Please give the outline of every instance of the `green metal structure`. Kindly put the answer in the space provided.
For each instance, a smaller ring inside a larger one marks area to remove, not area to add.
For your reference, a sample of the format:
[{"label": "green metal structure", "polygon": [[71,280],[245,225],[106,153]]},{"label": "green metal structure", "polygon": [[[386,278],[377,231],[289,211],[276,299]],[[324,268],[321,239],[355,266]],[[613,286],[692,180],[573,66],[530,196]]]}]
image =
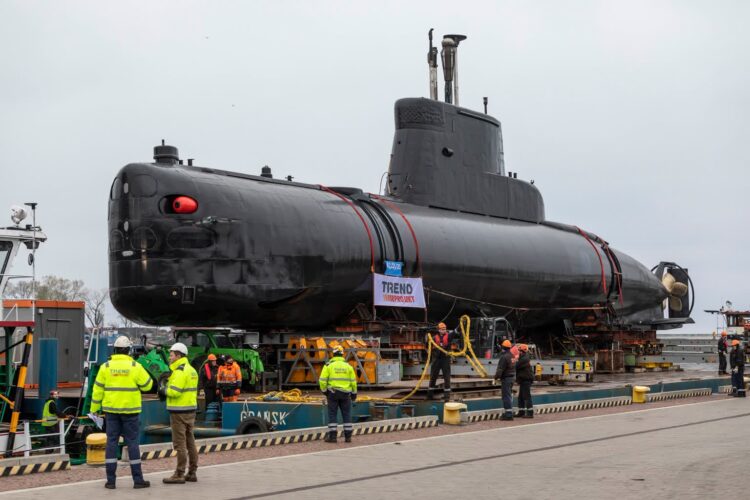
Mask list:
[{"label": "green metal structure", "polygon": [[[250,386],[254,385],[259,379],[264,367],[258,352],[245,342],[246,338],[243,333],[236,333],[226,329],[200,329],[193,328],[176,330],[174,334],[174,342],[183,342],[188,348],[188,358],[191,364],[196,370],[200,370],[210,353],[216,356],[231,356],[240,366],[242,373],[243,385]],[[162,381],[169,372],[169,346],[163,345],[157,345],[137,358],[137,362],[145,368],[157,383],[163,383]]]}]

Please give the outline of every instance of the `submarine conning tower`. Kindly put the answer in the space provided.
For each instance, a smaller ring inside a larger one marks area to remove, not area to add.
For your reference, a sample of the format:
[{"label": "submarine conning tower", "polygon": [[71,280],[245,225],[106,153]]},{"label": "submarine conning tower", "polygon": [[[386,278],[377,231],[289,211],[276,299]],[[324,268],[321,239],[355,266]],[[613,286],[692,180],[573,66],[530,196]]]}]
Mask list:
[{"label": "submarine conning tower", "polygon": [[411,204],[537,223],[544,221],[544,203],[540,192],[535,186],[525,181],[505,175],[500,122],[488,115],[425,98],[404,98],[395,103],[395,132],[388,178],[389,195]]},{"label": "submarine conning tower", "polygon": [[429,38],[428,64],[430,68],[430,98],[404,98],[395,103],[395,133],[388,178],[388,191],[391,196],[411,204],[536,223],[544,221],[544,203],[540,193],[536,187],[505,172],[501,122],[486,113],[486,97],[484,114],[458,106],[457,46],[467,37],[460,35],[444,35],[442,56],[446,102],[437,101],[437,49],[432,44],[432,29]]}]

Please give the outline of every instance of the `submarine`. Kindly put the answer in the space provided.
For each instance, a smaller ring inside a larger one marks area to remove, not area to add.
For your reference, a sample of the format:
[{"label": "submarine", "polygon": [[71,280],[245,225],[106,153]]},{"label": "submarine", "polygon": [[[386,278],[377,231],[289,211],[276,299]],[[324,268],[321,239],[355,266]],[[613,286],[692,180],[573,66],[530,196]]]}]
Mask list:
[{"label": "submarine", "polygon": [[[395,131],[384,195],[374,195],[352,187],[325,186],[275,178],[267,166],[258,176],[181,161],[177,147],[162,143],[154,148],[153,162],[129,163],[118,172],[111,186],[108,207],[110,298],[118,312],[136,323],[167,326],[228,326],[265,331],[335,327],[363,310],[406,321],[455,321],[463,314],[507,317],[519,329],[561,328],[564,320],[595,320],[619,329],[653,330],[679,327],[690,321],[694,292],[688,271],[674,262],[663,262],[651,269],[581,227],[547,220],[542,195],[536,186],[505,170],[501,121],[484,112],[459,106],[457,62],[458,48],[465,35],[444,35],[441,54],[445,101],[437,99],[437,51],[430,32],[429,52],[430,98],[403,98],[394,105]],[[403,276],[422,278],[427,308],[376,312],[373,303],[373,275],[383,273],[387,262],[403,262]]]}]

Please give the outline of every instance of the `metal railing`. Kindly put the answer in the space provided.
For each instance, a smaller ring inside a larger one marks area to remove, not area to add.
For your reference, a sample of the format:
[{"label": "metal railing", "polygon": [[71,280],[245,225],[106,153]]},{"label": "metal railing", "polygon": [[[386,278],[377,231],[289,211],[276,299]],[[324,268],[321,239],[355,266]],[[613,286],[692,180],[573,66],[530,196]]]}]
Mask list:
[{"label": "metal railing", "polygon": [[[32,435],[30,431],[30,421],[23,421],[24,437],[24,444],[23,448],[13,450],[13,453],[23,452],[24,457],[29,457],[32,452],[52,450],[59,450],[59,454],[65,454],[65,437],[73,422],[71,422],[66,428],[64,419],[58,419],[57,431],[45,434],[36,434]],[[39,448],[32,448],[32,438],[41,438],[54,437],[58,437],[58,446],[46,446]],[[44,429],[46,430],[53,428],[51,426]]]}]

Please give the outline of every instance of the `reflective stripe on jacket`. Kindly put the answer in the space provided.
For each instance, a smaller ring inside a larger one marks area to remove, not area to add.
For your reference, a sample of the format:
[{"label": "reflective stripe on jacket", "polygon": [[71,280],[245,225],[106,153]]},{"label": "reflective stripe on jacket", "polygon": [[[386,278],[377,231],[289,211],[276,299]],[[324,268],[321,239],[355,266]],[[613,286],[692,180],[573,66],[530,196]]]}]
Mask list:
[{"label": "reflective stripe on jacket", "polygon": [[141,391],[148,391],[152,386],[152,379],[146,370],[129,356],[120,354],[116,354],[100,368],[94,383],[91,405],[91,412],[96,412],[100,410],[111,413],[132,414],[141,412]]},{"label": "reflective stripe on jacket", "polygon": [[167,393],[166,406],[168,411],[173,412],[191,412],[196,411],[197,407],[198,375],[196,371],[189,363],[187,357],[182,357],[170,365],[171,373],[167,383]]},{"label": "reflective stripe on jacket", "polygon": [[239,366],[236,362],[233,362],[231,366],[227,364],[219,367],[217,374],[217,383],[220,385],[232,385],[240,388],[242,380],[241,370]]},{"label": "reflective stripe on jacket", "polygon": [[50,427],[56,425],[58,422],[58,418],[56,412],[56,407],[54,413],[51,409],[50,406],[54,405],[55,403],[54,399],[48,399],[43,408],[42,423],[41,425],[45,427]]},{"label": "reflective stripe on jacket", "polygon": [[325,392],[329,389],[339,390],[344,392],[357,393],[357,386],[355,372],[352,366],[340,356],[335,356],[324,366],[319,379],[319,384],[321,391]]}]

